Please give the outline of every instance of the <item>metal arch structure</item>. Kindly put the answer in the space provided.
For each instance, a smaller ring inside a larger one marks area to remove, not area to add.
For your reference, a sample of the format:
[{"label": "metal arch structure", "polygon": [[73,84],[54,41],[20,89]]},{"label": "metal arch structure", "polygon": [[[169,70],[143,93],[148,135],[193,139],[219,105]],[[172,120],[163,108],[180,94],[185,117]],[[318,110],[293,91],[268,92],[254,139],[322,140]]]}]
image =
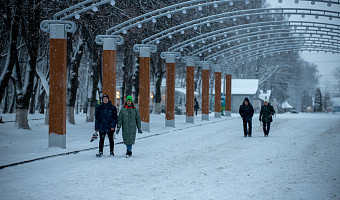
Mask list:
[{"label": "metal arch structure", "polygon": [[[243,1],[241,0],[191,0],[185,2],[176,4],[163,8],[144,14],[129,20],[120,24],[107,29],[106,34],[109,35],[113,35],[121,33],[123,33],[129,29],[134,27],[138,27],[138,24],[141,24],[146,23],[151,21],[154,23],[156,22],[158,18],[166,16],[171,19],[171,15],[176,13],[181,12],[185,15],[187,10],[198,8],[200,10],[204,5],[204,7],[213,5],[216,9],[217,8],[219,4],[223,4],[228,3],[232,6],[234,1]],[[249,0],[245,0],[245,4],[249,4]]]},{"label": "metal arch structure", "polygon": [[252,59],[256,59],[260,56],[272,55],[277,53],[281,54],[282,53],[287,53],[292,51],[297,52],[302,51],[300,52],[307,51],[312,52],[317,52],[336,53],[340,53],[340,51],[330,50],[322,48],[320,48],[316,46],[304,45],[306,46],[298,46],[300,47],[292,46],[287,47],[289,46],[284,47],[267,49],[266,51],[254,55],[248,56],[246,57],[241,60],[229,61],[228,62],[223,60],[218,63],[220,65],[225,67],[223,68],[232,68],[232,66],[236,67],[239,63],[245,64],[243,63]]},{"label": "metal arch structure", "polygon": [[109,3],[113,6],[115,5],[115,1],[113,0],[86,0],[84,1],[79,3],[61,11],[53,15],[53,19],[56,20],[67,20],[73,17],[79,18],[77,17],[79,16],[80,18],[80,14],[91,10],[95,12],[99,11],[98,10],[98,7],[103,5],[105,4],[109,4]]},{"label": "metal arch structure", "polygon": [[[312,35],[318,35],[321,37],[329,37],[329,39],[333,39],[335,37],[340,37],[340,33],[336,34],[338,35],[329,34],[333,32],[326,31],[317,33],[316,33],[312,31],[302,29],[297,32],[289,32],[289,30],[283,29],[274,29],[276,30],[271,30],[259,31],[241,34],[237,34],[227,39],[223,39],[209,44],[204,46],[189,53],[189,55],[199,55],[203,52],[205,52],[215,48],[216,47],[220,48],[225,45],[229,46],[232,42],[236,42],[240,43],[240,41],[246,40],[250,41],[250,40],[255,38],[255,39],[259,40],[264,37],[271,38],[269,37],[275,36],[288,35],[292,37],[297,34],[306,34],[306,37],[310,37]],[[202,43],[205,40],[201,40]]]},{"label": "metal arch structure", "polygon": [[[243,59],[245,57],[250,56],[250,54],[260,54],[260,52],[266,52],[268,49],[273,48],[277,48],[285,46],[294,46],[300,47],[306,45],[313,46],[322,47],[325,49],[333,51],[338,51],[340,50],[340,46],[339,45],[335,46],[336,45],[330,46],[329,44],[319,43],[317,44],[313,43],[297,44],[294,40],[293,42],[289,42],[276,44],[274,43],[273,45],[269,46],[257,46],[251,49],[248,49],[243,52],[236,53],[224,58],[223,60],[231,60],[235,60],[236,57],[239,57]],[[220,61],[221,63],[222,61],[222,60]]]},{"label": "metal arch structure", "polygon": [[[300,1],[304,2],[305,1],[305,2],[308,1],[312,4],[310,5],[315,5],[316,2],[322,3],[326,3],[328,7],[331,7],[333,3],[334,4],[340,5],[340,0],[332,0],[334,1],[330,0],[301,0]],[[284,1],[282,0],[278,0],[279,3],[281,3]],[[296,0],[295,1],[295,3],[299,3],[299,0]]]},{"label": "metal arch structure", "polygon": [[229,33],[236,33],[244,31],[248,33],[252,33],[255,31],[249,31],[254,29],[260,31],[264,28],[265,29],[270,29],[276,27],[286,27],[288,31],[294,31],[295,28],[300,27],[307,27],[312,28],[317,27],[318,31],[322,31],[322,29],[326,29],[333,30],[340,30],[340,25],[336,25],[327,23],[305,22],[301,21],[279,21],[273,21],[259,22],[234,26],[220,29],[210,32],[197,36],[176,44],[168,48],[172,51],[177,51],[183,48],[202,41],[205,40],[213,39],[220,36],[227,37]]},{"label": "metal arch structure", "polygon": [[[230,20],[237,21],[237,18],[249,18],[255,16],[264,17],[264,15],[287,15],[289,18],[289,15],[297,15],[304,16],[308,15],[320,17],[318,16],[328,17],[331,21],[333,18],[340,19],[340,12],[316,9],[310,9],[288,8],[261,8],[259,9],[251,9],[222,13],[189,21],[179,25],[173,27],[151,36],[143,40],[142,42],[148,44],[158,43],[162,39],[166,38],[170,36],[170,38],[173,34],[182,33],[189,29],[197,29],[198,26],[205,25],[210,26],[211,23],[222,23],[226,20]],[[274,12],[268,12],[272,10]],[[283,12],[285,11],[291,11],[289,12]]]},{"label": "metal arch structure", "polygon": [[[302,44],[306,43],[323,44],[333,46],[340,48],[340,46],[339,45],[335,45],[333,41],[332,42],[319,40],[305,39],[301,39],[304,37],[302,37],[297,39],[291,38],[274,38],[274,40],[270,41],[263,41],[262,43],[258,42],[259,43],[252,42],[254,43],[249,43],[246,47],[239,45],[233,48],[231,48],[227,50],[223,50],[223,52],[219,52],[206,58],[206,60],[212,60],[216,61],[218,57],[219,58],[224,59],[225,57],[229,57],[237,54],[237,52],[241,52],[238,54],[242,57],[242,56],[247,54],[248,53],[244,51],[257,47],[256,48],[262,45],[262,47],[266,48],[271,44],[278,44],[283,45],[286,43],[290,43],[295,42],[297,45],[302,43]],[[229,55],[227,56],[223,53],[228,52]]]},{"label": "metal arch structure", "polygon": [[[216,42],[212,45],[207,48],[197,50],[191,54],[189,55],[198,55],[204,52],[211,52],[211,49],[217,48],[221,50],[222,46],[226,45],[230,46],[230,43],[235,42],[239,43],[243,40],[249,40],[245,42],[250,42],[250,41],[255,43],[258,41],[262,41],[265,39],[272,39],[284,37],[283,34],[288,34],[287,38],[297,38],[295,37],[304,38],[313,38],[317,39],[320,38],[320,40],[325,40],[337,42],[339,41],[340,37],[340,34],[334,37],[334,36],[327,33],[323,33],[315,34],[312,32],[307,31],[303,32],[295,33],[291,33],[278,30],[278,32],[268,31],[264,31],[258,32],[255,34],[243,34],[235,36],[234,36],[229,40],[223,40],[219,42]],[[256,40],[251,40],[249,39],[254,38],[255,36]],[[316,37],[312,35],[316,35],[321,37]],[[296,36],[297,33],[300,36]],[[243,44],[249,44],[247,43],[242,43]],[[215,54],[219,53],[220,52],[216,52]],[[325,37],[327,36],[328,38]],[[262,38],[265,37],[267,38]]]},{"label": "metal arch structure", "polygon": [[[256,42],[255,43],[254,41],[244,44],[249,46],[245,46],[238,45],[222,51],[224,52],[218,52],[207,57],[206,59],[209,60],[218,60],[215,58],[220,57],[226,57],[224,53],[229,52],[227,53],[231,55],[230,56],[234,55],[237,51],[241,52],[241,56],[248,53],[243,51],[254,47],[258,47],[262,44],[262,47],[268,47],[270,43],[277,44],[279,44],[278,43],[282,45],[286,43],[290,43],[295,42],[297,45],[302,43],[310,42],[318,44],[321,44],[334,45],[334,42],[336,42],[340,45],[340,40],[332,41],[327,41],[319,40],[321,39],[315,37],[316,41],[311,38],[306,39],[306,38],[302,36],[300,37],[283,37],[273,38],[270,40],[263,39],[263,40]],[[339,45],[335,45],[339,48],[340,48],[340,46]]]}]

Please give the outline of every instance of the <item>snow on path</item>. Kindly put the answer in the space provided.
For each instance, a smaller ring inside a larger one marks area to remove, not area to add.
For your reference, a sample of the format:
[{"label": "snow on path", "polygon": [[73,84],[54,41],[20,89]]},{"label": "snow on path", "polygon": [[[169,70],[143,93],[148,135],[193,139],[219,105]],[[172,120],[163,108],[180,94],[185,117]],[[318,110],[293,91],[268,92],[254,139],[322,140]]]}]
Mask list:
[{"label": "snow on path", "polygon": [[199,126],[179,131],[171,131],[166,134],[137,141],[133,151],[133,157],[128,159],[124,158],[125,150],[124,145],[116,145],[115,150],[116,157],[108,157],[108,146],[104,150],[105,157],[99,158],[94,157],[95,151],[89,151],[67,156],[53,158],[8,168],[0,170],[0,193],[1,199],[290,199],[340,199],[340,193],[340,115],[326,115],[302,114],[294,115],[286,114],[277,116],[272,126],[272,130],[268,138],[264,138],[256,116],[253,120],[253,138],[243,138],[241,119],[234,115],[231,119],[216,123]]}]

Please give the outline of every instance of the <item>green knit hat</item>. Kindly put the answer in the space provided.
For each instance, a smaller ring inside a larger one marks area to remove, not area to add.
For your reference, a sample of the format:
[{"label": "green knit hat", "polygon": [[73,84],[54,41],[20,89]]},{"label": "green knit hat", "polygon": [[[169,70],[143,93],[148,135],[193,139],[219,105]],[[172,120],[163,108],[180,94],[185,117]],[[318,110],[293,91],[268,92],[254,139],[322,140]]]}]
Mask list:
[{"label": "green knit hat", "polygon": [[132,96],[127,96],[126,99],[126,101],[131,101],[132,103],[133,99],[132,101]]}]

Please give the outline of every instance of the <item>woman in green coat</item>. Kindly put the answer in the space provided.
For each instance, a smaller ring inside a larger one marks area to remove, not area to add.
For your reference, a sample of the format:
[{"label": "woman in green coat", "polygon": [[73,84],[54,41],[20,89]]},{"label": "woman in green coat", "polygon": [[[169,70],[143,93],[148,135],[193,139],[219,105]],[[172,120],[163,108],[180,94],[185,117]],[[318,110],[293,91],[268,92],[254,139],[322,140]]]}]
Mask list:
[{"label": "woman in green coat", "polygon": [[135,107],[132,101],[132,97],[128,96],[125,103],[123,108],[121,110],[118,117],[118,122],[117,127],[116,134],[118,134],[121,127],[122,127],[122,133],[124,144],[125,144],[127,148],[126,157],[128,157],[132,156],[132,146],[135,142],[136,134],[137,129],[138,129],[138,133],[142,134],[141,125],[141,121],[140,116],[138,111]]}]

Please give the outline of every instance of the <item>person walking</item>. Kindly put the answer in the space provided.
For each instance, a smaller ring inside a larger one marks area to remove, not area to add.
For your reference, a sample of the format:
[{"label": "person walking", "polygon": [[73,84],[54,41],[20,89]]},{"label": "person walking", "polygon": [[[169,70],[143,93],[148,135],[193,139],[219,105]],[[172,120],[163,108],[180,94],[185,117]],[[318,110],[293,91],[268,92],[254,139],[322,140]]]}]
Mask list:
[{"label": "person walking", "polygon": [[197,100],[197,98],[195,98],[194,101],[195,105],[194,106],[196,117],[197,115],[197,113],[199,108],[199,104]]},{"label": "person walking", "polygon": [[99,134],[100,138],[99,145],[99,154],[97,154],[97,157],[101,157],[103,155],[103,151],[105,136],[108,135],[110,146],[110,155],[114,157],[114,133],[117,121],[117,110],[116,108],[111,102],[108,95],[104,94],[102,100],[103,98],[103,102],[97,108],[95,114],[95,131],[100,133]]},{"label": "person walking", "polygon": [[132,146],[135,142],[136,135],[136,131],[138,128],[138,133],[142,134],[141,125],[141,121],[139,112],[135,107],[132,101],[132,97],[131,96],[127,96],[126,101],[123,108],[121,110],[119,114],[118,119],[116,134],[118,134],[121,127],[122,127],[122,133],[124,144],[125,144],[127,149],[126,153],[126,157],[131,157],[132,155]]},{"label": "person walking", "polygon": [[[254,114],[254,110],[253,107],[249,101],[249,99],[247,98],[245,98],[242,104],[239,109],[239,113],[243,120],[244,137],[252,137],[252,118]],[[248,131],[247,128],[247,124],[248,126]]]},{"label": "person walking", "polygon": [[272,117],[275,113],[275,111],[272,105],[269,104],[267,100],[266,101],[265,99],[264,104],[261,108],[259,118],[260,122],[264,123],[263,124],[263,129],[265,138],[266,137],[268,137],[270,129],[270,125],[272,121]]}]

